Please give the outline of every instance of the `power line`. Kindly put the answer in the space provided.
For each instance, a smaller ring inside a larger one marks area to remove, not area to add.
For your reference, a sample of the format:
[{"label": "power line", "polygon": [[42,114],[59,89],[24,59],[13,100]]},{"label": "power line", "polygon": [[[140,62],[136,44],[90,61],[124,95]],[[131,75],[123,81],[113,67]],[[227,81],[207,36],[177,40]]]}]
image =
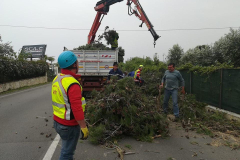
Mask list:
[{"label": "power line", "polygon": [[[71,28],[62,28],[46,27],[38,27],[28,26],[24,26],[8,25],[0,25],[0,27],[7,27],[20,28],[37,29],[41,29],[58,30],[71,30],[84,31],[88,31],[91,29],[87,29]],[[166,32],[169,31],[190,31],[207,30],[218,30],[234,28],[240,28],[240,27],[217,27],[215,28],[196,28],[180,29],[157,29],[156,31]],[[148,30],[116,30],[119,31],[137,31],[144,32]],[[103,30],[98,30],[101,31],[105,31]]]},{"label": "power line", "polygon": [[45,27],[38,27],[26,26],[22,26],[8,25],[0,25],[2,27],[7,27],[22,28],[37,29],[47,29],[62,30],[90,30],[88,29],[81,29],[67,28],[59,28]]}]

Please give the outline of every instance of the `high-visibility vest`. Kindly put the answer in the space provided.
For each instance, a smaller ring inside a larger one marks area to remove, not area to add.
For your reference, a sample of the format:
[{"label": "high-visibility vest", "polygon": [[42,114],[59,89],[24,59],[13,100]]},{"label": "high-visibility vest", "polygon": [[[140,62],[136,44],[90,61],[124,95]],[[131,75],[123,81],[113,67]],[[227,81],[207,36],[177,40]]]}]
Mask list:
[{"label": "high-visibility vest", "polygon": [[[67,75],[61,74],[55,77],[52,83],[52,93],[51,91],[52,96],[52,100],[53,114],[58,117],[62,119],[69,120],[74,119],[70,103],[69,104],[67,93],[70,86],[74,84],[78,84],[80,87],[82,92],[82,87],[78,81],[73,77],[71,75]],[[81,102],[82,100],[82,106],[84,112],[85,110],[86,102],[84,97],[82,97]]]},{"label": "high-visibility vest", "polygon": [[[140,70],[139,69],[135,71],[134,78],[135,80],[137,78],[137,74]],[[139,77],[140,79],[140,76]]]},{"label": "high-visibility vest", "polygon": [[115,38],[114,42],[111,44],[111,47],[116,48],[118,47],[118,40]]}]

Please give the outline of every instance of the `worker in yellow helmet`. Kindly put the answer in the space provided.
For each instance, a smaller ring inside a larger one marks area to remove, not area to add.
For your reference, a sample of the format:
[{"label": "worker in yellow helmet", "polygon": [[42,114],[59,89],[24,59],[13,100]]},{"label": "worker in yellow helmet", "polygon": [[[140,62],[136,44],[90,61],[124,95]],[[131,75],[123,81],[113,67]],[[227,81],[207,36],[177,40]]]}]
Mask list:
[{"label": "worker in yellow helmet", "polygon": [[84,118],[84,112],[86,103],[84,98],[82,96],[82,88],[79,82],[76,80],[80,78],[80,75],[77,75],[78,69],[78,63],[76,55],[70,51],[63,51],[58,58],[58,63],[61,69],[61,74],[55,77],[52,83],[52,103],[54,118],[54,127],[56,131],[60,136],[62,140],[62,147],[61,151],[60,160],[72,160],[79,138],[81,131],[81,139],[87,139],[89,133]]},{"label": "worker in yellow helmet", "polygon": [[116,32],[116,34],[113,38],[114,40],[111,44],[111,48],[112,50],[116,50],[117,47],[118,49],[118,42],[119,36]]},{"label": "worker in yellow helmet", "polygon": [[134,81],[138,83],[139,83],[140,86],[142,86],[144,82],[143,78],[142,80],[141,77],[141,72],[143,69],[143,65],[139,65],[139,67],[135,72],[134,77]]}]

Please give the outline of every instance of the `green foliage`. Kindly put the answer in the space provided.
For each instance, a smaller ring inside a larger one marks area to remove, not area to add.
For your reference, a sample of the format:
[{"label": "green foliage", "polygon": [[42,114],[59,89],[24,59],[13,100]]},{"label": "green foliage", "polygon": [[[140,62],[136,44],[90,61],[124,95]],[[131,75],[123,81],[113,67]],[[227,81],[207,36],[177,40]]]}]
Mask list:
[{"label": "green foliage", "polygon": [[193,49],[190,49],[182,56],[180,64],[185,64],[190,63],[194,65],[205,66],[209,66],[213,64],[215,64],[216,59],[215,61],[213,54],[212,47],[208,45],[201,45],[203,46],[198,46]]},{"label": "green foliage", "polygon": [[234,120],[230,120],[226,118],[226,114],[216,111],[206,111],[205,106],[207,105],[204,103],[196,101],[195,97],[192,95],[187,95],[184,97],[180,97],[179,105],[182,122],[183,126],[186,125],[190,125],[192,126],[191,130],[195,130],[199,133],[203,133],[210,136],[214,136],[213,135],[212,131],[218,131],[222,132],[231,131],[232,135],[236,136],[240,134],[240,123]]},{"label": "green foliage", "polygon": [[230,28],[230,32],[222,37],[212,45],[202,45],[198,46],[193,49],[189,49],[182,57],[179,64],[183,65],[189,63],[193,65],[204,66],[208,66],[215,65],[219,63],[225,63],[229,65],[234,65],[234,67],[240,67],[240,29],[235,30]]},{"label": "green foliage", "polygon": [[31,57],[32,54],[30,53],[25,53],[23,50],[18,56],[18,60],[24,61],[28,59],[27,58]]},{"label": "green foliage", "polygon": [[[128,135],[142,141],[147,141],[151,142],[153,136],[161,134],[162,136],[168,134],[168,124],[165,116],[161,114],[162,109],[158,106],[156,98],[159,94],[158,85],[159,84],[167,66],[158,60],[156,55],[152,61],[149,57],[145,58],[141,58],[135,57],[125,63],[121,63],[120,68],[130,71],[137,69],[140,64],[144,64],[144,68],[141,74],[146,83],[141,87],[135,84],[132,77],[125,78],[121,80],[117,81],[117,77],[112,76],[111,83],[105,87],[103,92],[92,91],[92,98],[88,103],[86,114],[86,116],[90,124],[95,124],[90,127],[94,128],[104,124],[105,128],[102,139],[94,142],[103,143],[107,140],[118,137],[122,135]],[[223,113],[215,112],[207,112],[205,108],[206,104],[201,102],[198,102],[193,95],[188,95],[184,96],[180,96],[179,101],[180,115],[183,126],[191,126],[190,129],[213,137],[213,131],[218,131],[225,132],[228,130],[235,136],[240,134],[240,124],[237,122],[232,120],[228,120]],[[210,74],[219,69],[224,68],[233,68],[227,64],[217,64],[217,65],[208,67],[196,66],[189,64],[182,66],[181,69],[188,69],[196,73],[205,74]],[[99,136],[97,133],[92,133],[97,135],[95,139]],[[94,129],[93,132],[97,132]],[[164,96],[162,96],[162,101]],[[172,106],[170,101],[170,106]]]},{"label": "green foliage", "polygon": [[0,75],[1,73],[0,83],[5,83],[7,82],[20,80],[24,79],[37,77],[42,76],[44,76],[47,70],[48,70],[48,66],[45,62],[39,61],[40,62],[29,61],[11,60],[0,60]]},{"label": "green foliage", "polygon": [[227,62],[228,64],[232,64],[236,67],[240,67],[240,28],[237,30],[235,30],[231,28],[229,33],[219,39],[219,40],[214,43],[213,50],[215,58],[218,62],[222,63]]},{"label": "green foliage", "polygon": [[51,65],[54,60],[55,62],[55,58],[53,57],[48,57],[47,60],[51,62]]},{"label": "green foliage", "polygon": [[105,30],[103,34],[99,36],[98,41],[102,41],[101,40],[103,37],[107,43],[107,45],[109,45],[113,43],[115,39],[118,39],[119,37],[118,33],[114,30],[109,30],[109,27],[107,26],[106,25]]},{"label": "green foliage", "polygon": [[199,65],[194,66],[194,65],[190,63],[186,63],[188,64],[182,65],[183,66],[176,68],[179,70],[188,70],[196,74],[202,74],[200,75],[206,74],[210,74],[220,69],[231,69],[235,67],[232,65],[226,64],[228,63],[222,63],[224,64],[217,63],[216,65],[206,66],[202,67],[204,66],[197,66]]},{"label": "green foliage", "polygon": [[124,58],[123,58],[125,55],[125,51],[122,47],[118,47],[118,52],[119,50],[118,55],[118,61],[119,63],[124,62]]},{"label": "green foliage", "polygon": [[95,127],[90,127],[89,129],[90,135],[89,133],[89,138],[90,142],[94,144],[98,144],[101,143],[103,136],[104,138],[104,133],[106,129],[104,125],[102,124],[99,125]]},{"label": "green foliage", "polygon": [[211,137],[215,136],[214,135],[212,131],[205,126],[201,125],[203,124],[196,123],[194,126],[197,128],[196,131],[198,133],[207,135]]},{"label": "green foliage", "polygon": [[167,59],[168,57],[168,62],[171,63],[175,63],[176,67],[177,66],[180,64],[180,60],[183,55],[184,52],[182,48],[177,44],[175,44],[170,50],[169,48]]},{"label": "green foliage", "polygon": [[11,43],[12,42],[3,43],[0,35],[0,60],[7,59],[15,59],[17,58],[16,54],[13,49],[14,48],[10,45]]},{"label": "green foliage", "polygon": [[135,71],[138,69],[139,65],[143,65],[144,66],[141,76],[145,83],[144,88],[145,86],[145,92],[150,95],[154,96],[158,95],[159,91],[158,90],[158,86],[161,82],[161,80],[167,67],[167,65],[159,60],[157,57],[157,55],[156,53],[153,61],[150,57],[143,58],[135,57],[125,62],[120,64],[120,70],[128,72]]},{"label": "green foliage", "polygon": [[47,74],[48,82],[52,82],[53,80],[56,76],[54,73],[54,70],[53,72],[50,68],[47,72]]},{"label": "green foliage", "polygon": [[79,48],[74,48],[74,50],[112,50],[110,48],[103,44],[98,42],[95,42],[95,43],[83,45],[78,47]]},{"label": "green foliage", "polygon": [[[132,77],[125,78],[116,82],[115,81],[114,76],[110,84],[106,86],[104,90],[98,94],[95,91],[91,94],[94,95],[93,99],[89,101],[87,107],[86,116],[90,124],[95,124],[92,128],[99,127],[97,126],[101,124],[105,126],[105,131],[102,138],[101,143],[113,137],[119,136],[123,134],[135,137],[137,139],[147,141],[151,141],[153,136],[161,134],[166,134],[168,125],[167,121],[165,117],[159,113],[159,108],[156,107],[156,99],[152,96],[147,94],[144,90],[145,89],[135,85]],[[92,132],[93,136],[96,134]],[[96,122],[100,122],[96,124]],[[96,137],[92,137],[95,139]]]},{"label": "green foliage", "polygon": [[48,65],[44,62],[43,61],[33,62],[26,61],[26,57],[27,58],[25,54],[20,54],[17,58],[17,56],[12,47],[10,42],[6,43],[2,43],[1,36],[0,38],[0,75],[1,73],[0,79],[0,83],[4,83],[30,78],[41,76],[44,76],[48,68]]},{"label": "green foliage", "polygon": [[[98,40],[93,42],[92,44],[88,44],[80,46],[76,48],[73,49],[76,50],[110,50],[112,49],[106,46],[110,44],[112,44],[115,38],[118,37],[118,33],[114,30],[106,30],[108,29],[106,26],[105,32],[101,35],[99,35]],[[122,47],[118,47],[118,52],[119,50],[118,57],[118,62],[122,62],[124,61],[125,51]],[[103,44],[103,43],[100,41],[104,38],[107,43],[107,45]]]},{"label": "green foliage", "polygon": [[144,67],[143,72],[155,71],[160,72],[164,71],[167,67],[168,66],[164,63],[159,61],[160,60],[156,58],[153,60],[149,57],[143,58],[135,57],[128,60],[124,63],[121,63],[120,65],[120,69],[121,67],[122,71],[128,71],[126,72],[136,71],[138,69],[139,65],[143,65]]}]

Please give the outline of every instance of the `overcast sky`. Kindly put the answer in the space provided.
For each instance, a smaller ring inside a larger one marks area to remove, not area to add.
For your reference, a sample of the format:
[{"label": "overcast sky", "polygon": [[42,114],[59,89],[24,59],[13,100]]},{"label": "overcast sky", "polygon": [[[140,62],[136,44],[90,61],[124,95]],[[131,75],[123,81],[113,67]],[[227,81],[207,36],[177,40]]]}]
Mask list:
[{"label": "overcast sky", "polygon": [[[56,30],[38,29],[18,28],[6,27],[0,26],[0,34],[4,42],[11,41],[16,52],[24,45],[47,44],[47,48],[46,55],[53,56],[57,59],[58,55],[62,52],[64,45],[69,49],[87,44],[87,37],[95,17],[96,13],[94,8],[98,0],[0,0],[0,25],[28,26],[35,27],[66,28],[89,29],[87,30]],[[154,26],[155,30],[184,29],[234,27],[240,27],[240,0],[139,0],[150,20]],[[107,16],[105,16],[100,29],[101,30],[108,26],[117,30],[143,30],[141,31],[119,31],[120,38],[119,45],[125,49],[126,53],[125,59],[137,56],[141,57],[145,56],[153,57],[154,53],[158,53],[161,61],[163,58],[163,54],[167,54],[169,49],[175,44],[179,44],[185,51],[198,45],[209,44],[213,43],[225,34],[229,32],[229,29],[217,30],[180,31],[156,31],[161,37],[157,42],[156,48],[153,47],[153,40],[152,36],[145,25],[141,28],[139,28],[141,21],[134,16],[128,16],[127,10],[126,1],[111,6]],[[97,35],[101,34],[104,31],[99,31]]]}]

